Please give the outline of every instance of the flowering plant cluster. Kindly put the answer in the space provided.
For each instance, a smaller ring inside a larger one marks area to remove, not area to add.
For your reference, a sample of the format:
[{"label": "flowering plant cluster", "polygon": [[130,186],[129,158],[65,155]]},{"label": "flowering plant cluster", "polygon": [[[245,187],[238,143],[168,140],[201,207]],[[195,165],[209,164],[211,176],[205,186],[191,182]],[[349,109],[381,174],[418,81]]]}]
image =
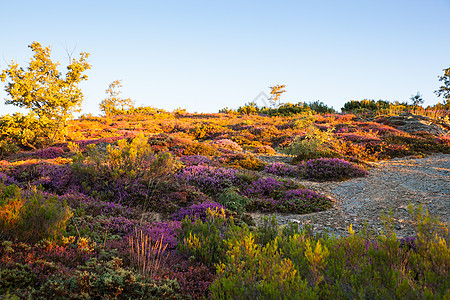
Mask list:
[{"label": "flowering plant cluster", "polygon": [[215,202],[208,202],[210,201],[198,204],[195,204],[188,207],[179,209],[177,213],[175,213],[172,217],[173,220],[180,221],[187,217],[194,221],[198,219],[203,220],[201,221],[206,222],[207,218],[207,213],[206,213],[208,209],[213,210],[219,209],[223,209],[226,208],[222,205]]},{"label": "flowering plant cluster", "polygon": [[[406,298],[445,298],[448,293],[448,232],[445,225],[425,215],[417,217],[417,235],[397,240],[395,236],[384,235],[377,238],[349,231],[349,236],[333,237],[315,235],[306,227],[301,229],[292,224],[280,231],[275,219],[257,228],[244,227],[243,222],[252,225],[250,212],[303,214],[322,211],[332,207],[332,200],[283,177],[294,177],[300,174],[311,180],[339,180],[367,175],[366,171],[352,162],[436,151],[450,152],[450,139],[423,132],[408,134],[380,122],[365,122],[353,115],[298,113],[285,106],[284,113],[274,118],[255,114],[248,109],[240,109],[240,116],[225,114],[189,114],[178,110],[171,113],[161,110],[140,108],[107,118],[87,116],[69,122],[69,143],[62,142],[45,149],[11,155],[0,148],[0,195],[0,294],[8,298],[113,298],[118,299],[255,298],[292,299],[301,295],[306,298]],[[297,167],[281,163],[265,164],[262,160],[275,153],[275,149],[291,153],[301,164]],[[142,263],[151,271],[142,273]]]},{"label": "flowering plant cluster", "polygon": [[205,193],[213,195],[218,193],[227,188],[230,187],[239,182],[239,178],[235,169],[213,167],[209,166],[200,165],[196,166],[190,166],[185,168],[178,174],[175,177],[179,179],[184,180],[196,186]]},{"label": "flowering plant cluster", "polygon": [[18,182],[21,187],[27,187],[28,185],[41,186],[47,191],[62,194],[69,190],[74,190],[79,189],[78,180],[72,172],[70,165],[60,165],[47,162],[41,162],[39,163],[28,163],[22,164],[10,169],[7,174],[16,182]]},{"label": "flowering plant cluster", "polygon": [[362,168],[352,163],[346,161],[342,159],[318,158],[320,159],[314,159],[303,162],[299,167],[305,174],[306,178],[311,179],[322,181],[326,181],[341,180],[353,178],[366,176],[368,172]]},{"label": "flowering plant cluster", "polygon": [[12,184],[19,185],[19,182],[14,179],[14,178],[9,176],[6,174],[2,172],[0,172],[0,183],[3,183],[5,185],[10,185]]},{"label": "flowering plant cluster", "polygon": [[286,176],[293,177],[297,175],[299,170],[295,167],[282,163],[273,163],[266,166],[264,170],[264,171],[268,173],[283,177]]},{"label": "flowering plant cluster", "polygon": [[34,154],[39,158],[44,159],[51,159],[59,157],[63,155],[64,153],[64,149],[60,147],[47,147],[49,148],[45,148],[37,150]]},{"label": "flowering plant cluster", "polygon": [[212,165],[214,164],[212,160],[209,158],[205,156],[201,155],[185,155],[180,158],[181,161],[187,166],[206,165]]}]

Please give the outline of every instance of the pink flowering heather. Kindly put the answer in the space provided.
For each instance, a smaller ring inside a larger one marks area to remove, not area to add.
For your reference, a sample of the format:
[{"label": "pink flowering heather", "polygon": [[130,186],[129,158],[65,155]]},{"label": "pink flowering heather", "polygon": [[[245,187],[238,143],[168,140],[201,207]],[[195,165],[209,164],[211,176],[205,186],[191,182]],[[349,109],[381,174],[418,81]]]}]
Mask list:
[{"label": "pink flowering heather", "polygon": [[254,199],[251,203],[247,208],[248,211],[259,211],[268,213],[277,212],[280,205],[281,205],[282,201],[280,200],[275,200],[271,198],[265,198],[261,199]]},{"label": "pink flowering heather", "polygon": [[306,178],[311,179],[322,181],[328,181],[350,179],[350,178],[367,176],[368,172],[355,164],[349,162],[342,159],[320,158],[318,159],[312,159],[304,162],[300,165],[300,169],[304,171]]},{"label": "pink flowering heather", "polygon": [[218,209],[226,209],[223,205],[213,202],[208,201],[200,204],[195,204],[190,206],[186,208],[182,208],[175,214],[172,217],[174,220],[179,221],[183,220],[185,217],[189,217],[193,220],[201,219],[204,223],[207,219],[206,211],[209,209],[213,210]]},{"label": "pink flowering heather", "polygon": [[293,167],[293,166],[282,163],[277,162],[266,166],[264,170],[267,173],[273,174],[279,176],[289,176],[293,177],[297,175],[298,173],[297,168]]},{"label": "pink flowering heather", "polygon": [[23,186],[31,185],[40,186],[40,185],[47,191],[62,194],[69,190],[77,189],[78,180],[75,178],[69,165],[58,165],[45,162],[35,163],[19,165],[9,171],[8,174]]},{"label": "pink flowering heather", "polygon": [[246,196],[252,198],[272,198],[279,199],[283,197],[285,191],[298,188],[298,184],[292,181],[280,181],[270,177],[268,178],[260,178],[252,182],[242,189],[242,193]]},{"label": "pink flowering heather", "polygon": [[308,189],[300,189],[289,190],[279,195],[277,199],[269,198],[254,199],[247,208],[250,211],[274,212],[289,213],[297,213],[301,214],[322,211],[332,207],[332,201],[327,197]]},{"label": "pink flowering heather", "polygon": [[237,183],[239,179],[237,175],[237,171],[233,169],[221,168],[217,168],[209,166],[197,165],[199,166],[191,166],[184,169],[178,174],[176,176],[177,179],[185,180],[191,184],[193,184],[199,188],[202,191],[208,194],[216,194],[222,191],[227,188],[232,186]]},{"label": "pink flowering heather", "polygon": [[[170,250],[176,249],[178,244],[177,236],[177,232],[181,227],[181,222],[177,221],[167,221],[154,223],[140,227],[144,235],[148,235],[154,243],[156,241],[162,240],[163,245],[167,245],[167,249]],[[124,240],[128,240],[127,238]]]},{"label": "pink flowering heather", "polygon": [[283,200],[283,206],[284,212],[301,213],[308,213],[322,211],[332,207],[332,203],[330,199],[325,196],[308,189],[297,189],[293,190],[287,191]]},{"label": "pink flowering heather", "polygon": [[207,157],[202,155],[185,155],[187,156],[183,156],[179,159],[187,166],[205,165],[209,165],[213,164],[213,161]]},{"label": "pink flowering heather", "polygon": [[2,172],[0,172],[0,183],[2,183],[6,185],[16,184],[17,185],[19,184],[14,178],[9,176]]},{"label": "pink flowering heather", "polygon": [[63,148],[59,147],[48,147],[50,148],[41,149],[34,152],[36,153],[34,153],[38,158],[47,159],[51,159],[55,158],[60,157],[64,154],[64,152]]}]

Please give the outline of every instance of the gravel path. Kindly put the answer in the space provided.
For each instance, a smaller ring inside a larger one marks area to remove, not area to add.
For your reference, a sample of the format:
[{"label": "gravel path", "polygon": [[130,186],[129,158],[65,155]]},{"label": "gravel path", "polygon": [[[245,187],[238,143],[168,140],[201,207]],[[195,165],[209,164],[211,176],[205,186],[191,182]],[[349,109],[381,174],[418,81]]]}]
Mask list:
[{"label": "gravel path", "polygon": [[[342,182],[331,182],[321,183],[298,180],[298,182],[313,190],[324,194],[332,198],[335,202],[334,207],[327,211],[305,215],[291,214],[276,214],[276,218],[281,225],[291,221],[312,225],[315,230],[319,231],[328,230],[331,234],[342,235],[347,234],[347,226],[352,224],[354,231],[359,231],[366,221],[369,229],[378,233],[383,229],[383,223],[380,216],[392,209],[394,221],[394,229],[399,237],[410,236],[414,234],[411,216],[407,209],[410,202],[415,206],[421,204],[434,216],[438,216],[440,220],[448,223],[450,219],[450,154],[435,154],[422,158],[417,159],[405,158],[400,158],[374,163],[367,177],[354,179]],[[254,219],[258,222],[262,214],[253,214]]]}]

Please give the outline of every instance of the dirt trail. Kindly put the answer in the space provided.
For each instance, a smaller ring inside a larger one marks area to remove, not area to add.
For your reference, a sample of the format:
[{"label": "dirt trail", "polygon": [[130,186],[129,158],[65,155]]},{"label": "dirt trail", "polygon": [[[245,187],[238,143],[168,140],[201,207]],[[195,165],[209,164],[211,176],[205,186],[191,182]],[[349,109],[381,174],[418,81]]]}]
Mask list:
[{"label": "dirt trail", "polygon": [[[275,214],[279,224],[284,224],[291,220],[303,224],[311,224],[318,232],[326,229],[331,233],[339,235],[348,233],[346,229],[351,223],[356,232],[361,229],[366,220],[369,229],[379,233],[383,228],[380,216],[392,209],[394,221],[394,229],[399,237],[413,236],[413,226],[408,208],[409,203],[416,205],[421,204],[434,216],[438,216],[440,220],[448,223],[450,219],[450,154],[434,154],[423,158],[414,159],[408,158],[400,158],[374,163],[374,167],[369,172],[367,177],[354,179],[342,182],[331,182],[321,183],[298,180],[298,182],[313,190],[324,194],[332,198],[335,202],[334,207],[324,212],[314,213],[305,215],[289,214]],[[260,218],[261,214],[254,214],[256,221]]]}]

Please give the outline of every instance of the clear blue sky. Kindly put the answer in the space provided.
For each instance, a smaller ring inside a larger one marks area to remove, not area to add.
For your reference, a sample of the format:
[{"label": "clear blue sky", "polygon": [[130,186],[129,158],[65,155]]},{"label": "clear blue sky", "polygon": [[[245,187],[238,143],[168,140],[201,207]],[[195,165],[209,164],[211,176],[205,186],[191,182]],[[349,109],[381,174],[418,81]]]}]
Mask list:
[{"label": "clear blue sky", "polygon": [[[52,48],[52,57],[63,65],[67,64],[65,49],[75,49],[75,53],[89,52],[92,69],[87,72],[89,80],[81,85],[84,94],[83,113],[99,114],[98,104],[106,96],[105,90],[112,81],[122,79],[124,97],[130,97],[139,105],[151,106],[170,110],[181,107],[193,112],[215,112],[224,107],[235,108],[253,100],[261,91],[268,93],[270,85],[285,84],[287,92],[281,101],[291,102],[320,100],[335,108],[341,108],[346,101],[363,99],[406,100],[418,91],[422,94],[426,105],[435,103],[439,100],[433,92],[439,87],[438,76],[443,74],[442,69],[450,66],[450,0],[432,0],[278,1],[132,1],[17,1],[2,2],[0,17],[0,69],[5,69],[12,59],[26,68],[33,52],[27,46],[35,41]],[[15,107],[5,106],[3,99],[0,105],[0,115],[16,111]],[[2,82],[0,93],[0,99],[7,97]]]}]

